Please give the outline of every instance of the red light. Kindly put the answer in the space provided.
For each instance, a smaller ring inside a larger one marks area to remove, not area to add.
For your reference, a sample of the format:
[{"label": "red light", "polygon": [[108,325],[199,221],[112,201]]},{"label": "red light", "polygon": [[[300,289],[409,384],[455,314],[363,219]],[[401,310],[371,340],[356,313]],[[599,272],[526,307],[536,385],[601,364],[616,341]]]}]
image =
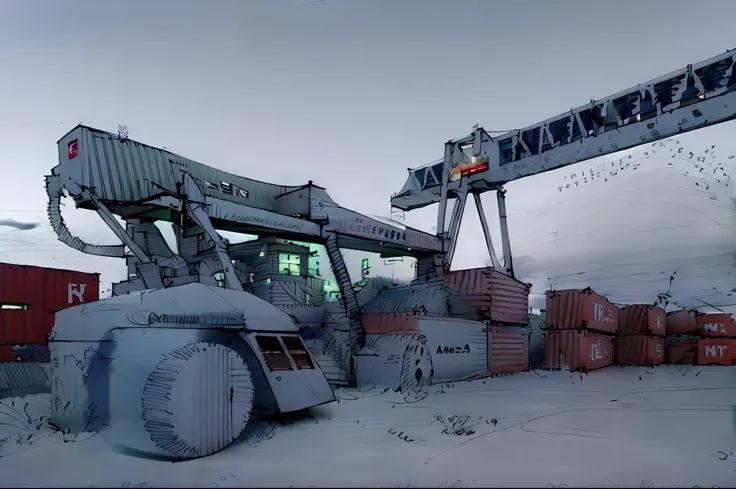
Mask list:
[{"label": "red light", "polygon": [[489,168],[489,164],[486,162],[487,163],[483,163],[461,170],[461,175],[464,176],[470,175],[478,172],[486,170]]},{"label": "red light", "polygon": [[78,156],[78,142],[79,141],[75,140],[68,144],[68,160],[72,160]]}]

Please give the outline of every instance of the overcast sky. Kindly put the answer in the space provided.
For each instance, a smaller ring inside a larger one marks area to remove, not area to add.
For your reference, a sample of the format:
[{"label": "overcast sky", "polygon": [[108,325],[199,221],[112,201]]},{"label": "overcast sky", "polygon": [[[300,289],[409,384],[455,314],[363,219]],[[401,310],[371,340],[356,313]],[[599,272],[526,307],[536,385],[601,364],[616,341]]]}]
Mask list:
[{"label": "overcast sky", "polygon": [[[407,169],[441,157],[446,140],[468,134],[476,122],[493,131],[524,126],[733,48],[733,0],[686,1],[682,0],[557,1],[429,0],[204,0],[84,1],[0,0],[0,163],[7,173],[0,199],[0,218],[42,222],[44,230],[2,232],[0,260],[102,271],[108,279],[121,279],[123,261],[86,257],[55,243],[44,216],[46,201],[43,176],[56,164],[56,141],[79,122],[114,132],[120,123],[128,126],[132,138],[237,174],[281,184],[303,184],[309,179],[326,188],[338,204],[368,214],[389,215],[389,195],[401,189]],[[555,172],[509,185],[508,204],[513,238],[524,241],[520,215],[545,212],[539,189],[556,188],[563,174]],[[467,215],[455,267],[481,266],[487,261],[476,216]],[[730,123],[684,137],[683,142],[699,147],[714,144],[732,153],[734,124]],[[68,218],[73,230],[88,240],[114,242],[114,238],[94,212]],[[429,230],[434,219],[431,208],[407,219]],[[567,218],[547,213],[544,218],[546,227]],[[540,240],[532,234],[523,247]],[[533,229],[538,223],[526,220],[523,225]]]}]

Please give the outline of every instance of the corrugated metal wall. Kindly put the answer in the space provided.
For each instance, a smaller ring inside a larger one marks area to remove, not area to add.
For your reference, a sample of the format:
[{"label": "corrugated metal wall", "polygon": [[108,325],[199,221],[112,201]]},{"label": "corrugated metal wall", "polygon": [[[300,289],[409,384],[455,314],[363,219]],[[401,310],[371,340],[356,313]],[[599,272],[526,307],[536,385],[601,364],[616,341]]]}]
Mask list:
[{"label": "corrugated metal wall", "polygon": [[503,373],[511,373],[529,370],[529,335],[489,332],[488,337],[488,373],[494,374]]},{"label": "corrugated metal wall", "polygon": [[620,309],[620,333],[624,335],[651,334],[661,336],[665,336],[665,310],[659,307],[642,304],[632,304],[624,307]]},{"label": "corrugated metal wall", "polygon": [[568,369],[572,371],[585,371],[599,369],[611,365],[614,360],[614,352],[613,337],[580,330],[563,330],[553,331],[548,330],[546,344],[546,364],[549,369]]},{"label": "corrugated metal wall", "polygon": [[43,368],[43,364],[36,362],[10,362],[6,363],[0,363],[0,389],[17,389],[47,387],[49,386],[49,371]]},{"label": "corrugated metal wall", "polygon": [[551,330],[587,329],[593,331],[615,334],[619,329],[619,309],[604,297],[588,288],[583,290],[572,290],[550,291],[546,292],[546,309],[547,327]]},{"label": "corrugated metal wall", "polygon": [[527,325],[528,321],[529,287],[525,284],[491,268],[479,268],[473,269],[453,271],[443,275],[443,283],[451,292],[451,301],[453,305],[453,315],[461,314],[466,310],[473,316],[466,319],[479,319],[502,323]]},{"label": "corrugated metal wall", "polygon": [[0,345],[33,344],[45,344],[47,336],[53,327],[54,313],[71,306],[83,303],[93,302],[99,299],[99,275],[66,270],[0,263]]},{"label": "corrugated metal wall", "polygon": [[619,364],[626,365],[652,366],[661,364],[665,362],[665,354],[664,350],[665,342],[664,337],[645,334],[637,334],[633,335],[621,335],[616,340],[616,359]]},{"label": "corrugated metal wall", "polygon": [[179,170],[188,171],[195,179],[212,184],[203,186],[205,195],[240,204],[243,198],[233,187],[247,190],[250,201],[257,201],[259,206],[276,212],[280,202],[274,197],[302,187],[290,187],[271,184],[250,179],[212,168],[161,149],[154,148],[131,140],[121,140],[117,135],[94,129],[80,126],[59,141],[59,151],[62,161],[66,160],[66,143],[78,137],[80,158],[84,175],[84,184],[95,187],[100,198],[104,200],[135,201],[155,196],[162,187],[174,191],[180,177]]}]

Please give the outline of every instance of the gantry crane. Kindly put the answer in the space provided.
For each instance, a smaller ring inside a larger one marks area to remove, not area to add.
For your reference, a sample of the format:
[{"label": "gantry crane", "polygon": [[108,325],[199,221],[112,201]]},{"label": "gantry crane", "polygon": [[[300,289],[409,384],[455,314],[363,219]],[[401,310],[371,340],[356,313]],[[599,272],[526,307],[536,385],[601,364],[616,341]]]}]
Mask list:
[{"label": "gantry crane", "polygon": [[[447,268],[452,261],[466,201],[469,195],[473,197],[480,219],[490,257],[494,267],[513,275],[512,255],[507,226],[504,185],[508,182],[709,126],[736,119],[736,72],[734,68],[735,51],[731,50],[702,62],[696,63],[607,97],[600,99],[532,125],[493,137],[481,127],[475,127],[471,135],[446,142],[444,157],[437,162],[410,170],[404,186],[391,199],[392,206],[407,212],[438,202],[437,225],[438,236],[442,239],[442,267]],[[496,190],[504,263],[500,265],[491,238],[479,194]],[[449,223],[445,218],[449,198],[455,201]]]},{"label": "gantry crane", "polygon": [[[222,171],[117,134],[78,125],[58,141],[59,163],[46,179],[51,224],[61,241],[82,252],[127,259],[129,280],[114,285],[114,297],[58,312],[50,343],[52,358],[52,421],[65,430],[76,432],[91,429],[86,415],[118,425],[122,446],[185,459],[205,455],[227,446],[243,431],[252,411],[289,412],[335,400],[323,375],[302,343],[291,315],[244,291],[219,230],[324,244],[338,284],[354,355],[361,347],[368,322],[378,330],[400,331],[410,323],[416,332],[423,322],[432,324],[391,352],[385,364],[399,365],[403,385],[425,388],[438,378],[452,380],[452,361],[432,362],[432,352],[473,356],[473,345],[454,345],[446,332],[461,329],[479,334],[482,321],[524,323],[529,287],[515,280],[505,214],[504,183],[736,118],[736,78],[734,53],[728,52],[525,128],[494,137],[479,126],[464,138],[447,142],[442,161],[411,170],[402,190],[391,198],[392,206],[407,211],[439,202],[436,235],[373,219],[339,206],[318,185],[288,186],[266,183]],[[364,318],[339,248],[380,253],[383,257],[410,256],[417,258],[416,278],[404,291],[390,292],[366,302]],[[494,271],[453,276],[450,269],[467,196],[475,199]],[[123,244],[89,245],[69,232],[60,214],[60,199],[66,190],[78,207],[96,211]],[[504,264],[498,263],[479,195],[493,190],[497,191]],[[177,246],[169,248],[155,224],[159,219],[173,223]],[[503,294],[498,307],[483,284],[500,284]],[[449,199],[456,201],[448,224],[444,221]],[[522,315],[503,305],[512,296]],[[431,328],[445,342],[444,347],[428,336]],[[214,274],[224,275],[221,288]]]}]

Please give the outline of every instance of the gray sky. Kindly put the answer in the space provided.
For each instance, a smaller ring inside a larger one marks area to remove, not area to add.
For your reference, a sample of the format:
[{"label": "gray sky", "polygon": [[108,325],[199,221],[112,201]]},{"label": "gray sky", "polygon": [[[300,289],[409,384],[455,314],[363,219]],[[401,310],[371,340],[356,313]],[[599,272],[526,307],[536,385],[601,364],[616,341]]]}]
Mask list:
[{"label": "gray sky", "polygon": [[[0,0],[0,136],[3,140],[0,161],[10,176],[0,197],[0,217],[41,222],[47,229],[43,177],[56,163],[56,140],[79,122],[111,131],[126,123],[130,137],[237,174],[282,184],[301,184],[310,179],[324,187],[339,204],[364,213],[389,215],[389,195],[401,189],[407,169],[441,157],[445,140],[467,134],[476,122],[491,130],[511,129],[529,124],[717,54],[733,47],[732,22],[736,9],[733,0],[707,0],[697,5],[681,0],[560,1],[426,0],[329,0],[305,4],[308,0],[131,0],[124,2],[85,0]],[[85,259],[55,243],[47,231],[11,232],[34,246],[6,242],[0,249],[4,261],[50,260],[54,266],[78,268],[95,267],[107,274],[122,273],[124,263],[111,259]],[[555,186],[563,176],[554,173],[509,186],[508,204],[514,233],[513,213],[539,212],[538,188]],[[458,254],[460,265],[467,267],[485,264],[477,218],[469,215]],[[97,241],[115,239],[95,214],[79,211],[84,217],[67,219],[79,235]],[[682,138],[692,144],[729,146],[734,128],[732,123]],[[429,228],[434,217],[431,209],[408,221]]]}]

